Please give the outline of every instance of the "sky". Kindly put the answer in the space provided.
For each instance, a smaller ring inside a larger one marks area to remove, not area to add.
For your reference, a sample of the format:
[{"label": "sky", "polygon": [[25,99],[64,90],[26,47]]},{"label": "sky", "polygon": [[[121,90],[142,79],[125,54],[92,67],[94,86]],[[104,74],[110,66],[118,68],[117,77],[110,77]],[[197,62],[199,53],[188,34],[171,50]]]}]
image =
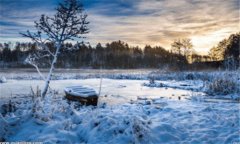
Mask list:
[{"label": "sky", "polygon": [[[137,45],[141,47],[148,45],[156,46],[157,45],[161,46],[167,49],[171,49],[171,43],[175,40],[181,38],[190,38],[196,51],[202,54],[207,54],[210,48],[211,48],[223,39],[228,37],[229,35],[240,31],[240,0],[83,0],[85,11],[88,15],[90,33],[86,35],[87,37],[86,41],[90,42],[91,45],[95,45],[99,42],[103,44],[117,40],[121,40],[128,43],[133,46]],[[34,30],[34,22],[40,18],[41,14],[52,15],[56,12],[54,9],[61,0],[0,0],[0,42],[14,42],[18,41],[25,42],[30,40],[22,37],[19,33],[28,30]]]}]

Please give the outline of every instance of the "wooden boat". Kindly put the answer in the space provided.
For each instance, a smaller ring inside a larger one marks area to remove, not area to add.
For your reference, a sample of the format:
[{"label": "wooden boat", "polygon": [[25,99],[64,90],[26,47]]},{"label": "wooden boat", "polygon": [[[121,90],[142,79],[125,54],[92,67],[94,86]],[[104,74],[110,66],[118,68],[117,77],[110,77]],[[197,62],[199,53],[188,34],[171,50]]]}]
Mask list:
[{"label": "wooden boat", "polygon": [[98,96],[95,90],[91,88],[87,87],[79,86],[69,86],[71,87],[67,87],[64,89],[66,96],[66,98],[69,100],[75,101],[79,101],[81,104],[86,105],[92,105],[96,106],[98,102]]}]

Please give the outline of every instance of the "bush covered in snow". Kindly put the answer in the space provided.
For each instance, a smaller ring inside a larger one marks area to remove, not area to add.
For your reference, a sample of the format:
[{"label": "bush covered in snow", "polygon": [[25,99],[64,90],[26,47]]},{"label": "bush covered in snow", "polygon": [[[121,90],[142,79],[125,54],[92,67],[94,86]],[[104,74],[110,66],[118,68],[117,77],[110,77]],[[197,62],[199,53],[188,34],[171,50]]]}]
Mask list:
[{"label": "bush covered in snow", "polygon": [[0,83],[4,83],[7,82],[6,78],[3,76],[1,76],[0,79]]},{"label": "bush covered in snow", "polygon": [[208,94],[217,95],[225,95],[239,93],[240,91],[240,83],[236,76],[232,77],[229,77],[231,76],[225,74],[225,75],[216,76],[216,78],[215,78],[211,81],[206,84],[206,91]]}]

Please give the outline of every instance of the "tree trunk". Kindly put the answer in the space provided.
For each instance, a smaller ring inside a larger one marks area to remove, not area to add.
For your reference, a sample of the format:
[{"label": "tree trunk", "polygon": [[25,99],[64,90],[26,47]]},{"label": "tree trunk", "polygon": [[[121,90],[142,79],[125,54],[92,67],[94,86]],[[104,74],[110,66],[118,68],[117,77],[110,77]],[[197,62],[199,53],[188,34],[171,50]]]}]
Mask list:
[{"label": "tree trunk", "polygon": [[45,97],[48,90],[52,75],[54,68],[54,66],[57,61],[58,54],[61,46],[61,43],[58,43],[57,46],[56,52],[55,52],[53,60],[51,64],[51,67],[48,74],[47,79],[46,79],[44,88],[41,95],[43,99]]}]

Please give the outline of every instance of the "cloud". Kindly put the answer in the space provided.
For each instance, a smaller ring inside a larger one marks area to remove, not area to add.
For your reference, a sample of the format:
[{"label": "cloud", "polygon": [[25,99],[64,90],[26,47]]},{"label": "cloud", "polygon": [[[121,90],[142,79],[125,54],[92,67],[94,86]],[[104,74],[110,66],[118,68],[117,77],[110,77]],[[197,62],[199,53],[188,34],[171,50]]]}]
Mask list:
[{"label": "cloud", "polygon": [[200,52],[207,52],[212,46],[217,44],[222,39],[233,33],[236,33],[239,29],[238,21],[239,23],[239,0],[231,0],[227,1],[223,0],[214,1],[200,0],[183,0],[179,1],[173,0],[139,0],[131,7],[131,11],[128,7],[120,9],[128,14],[122,15],[121,11],[119,15],[112,15],[111,12],[113,9],[110,5],[104,5],[104,13],[98,10],[98,8],[90,9],[90,13],[93,17],[90,16],[90,20],[93,24],[93,30],[98,29],[98,30],[91,33],[96,42],[97,41],[115,40],[119,39],[124,40],[133,45],[139,45],[144,46],[145,44],[160,45],[170,49],[171,42],[175,39],[180,38],[191,38],[195,49]]},{"label": "cloud", "polygon": [[57,1],[53,1],[49,2],[46,0],[40,0],[42,1],[34,0],[20,0],[22,1],[14,0],[1,0],[0,3],[0,42],[5,42],[12,41],[10,42],[23,41],[31,41],[29,40],[21,37],[20,32],[24,32],[28,30],[33,30],[34,28],[34,21],[38,20],[42,13],[43,14],[52,15],[53,13],[54,8],[56,5]]},{"label": "cloud", "polygon": [[[127,42],[132,45],[139,45],[142,47],[147,44],[154,45],[160,45],[169,49],[173,40],[180,38],[191,38],[195,49],[200,52],[206,53],[212,46],[217,44],[219,40],[223,39],[232,33],[239,31],[239,0],[219,0],[215,1],[203,0],[133,0],[84,0],[85,9],[89,16],[87,20],[91,21],[89,26],[91,31],[88,35],[88,41],[93,45],[99,42],[104,43],[110,42],[114,40],[122,40]],[[2,0],[0,8],[1,12],[0,17],[0,26],[3,31],[1,31],[0,40],[1,41],[5,40],[4,35],[10,40],[12,34],[16,40],[19,36],[12,31],[21,30],[27,28],[32,29],[32,24],[33,20],[37,20],[42,13],[53,14],[53,9],[58,1],[54,0],[50,2],[46,0],[21,0],[21,3],[17,0]]]}]

